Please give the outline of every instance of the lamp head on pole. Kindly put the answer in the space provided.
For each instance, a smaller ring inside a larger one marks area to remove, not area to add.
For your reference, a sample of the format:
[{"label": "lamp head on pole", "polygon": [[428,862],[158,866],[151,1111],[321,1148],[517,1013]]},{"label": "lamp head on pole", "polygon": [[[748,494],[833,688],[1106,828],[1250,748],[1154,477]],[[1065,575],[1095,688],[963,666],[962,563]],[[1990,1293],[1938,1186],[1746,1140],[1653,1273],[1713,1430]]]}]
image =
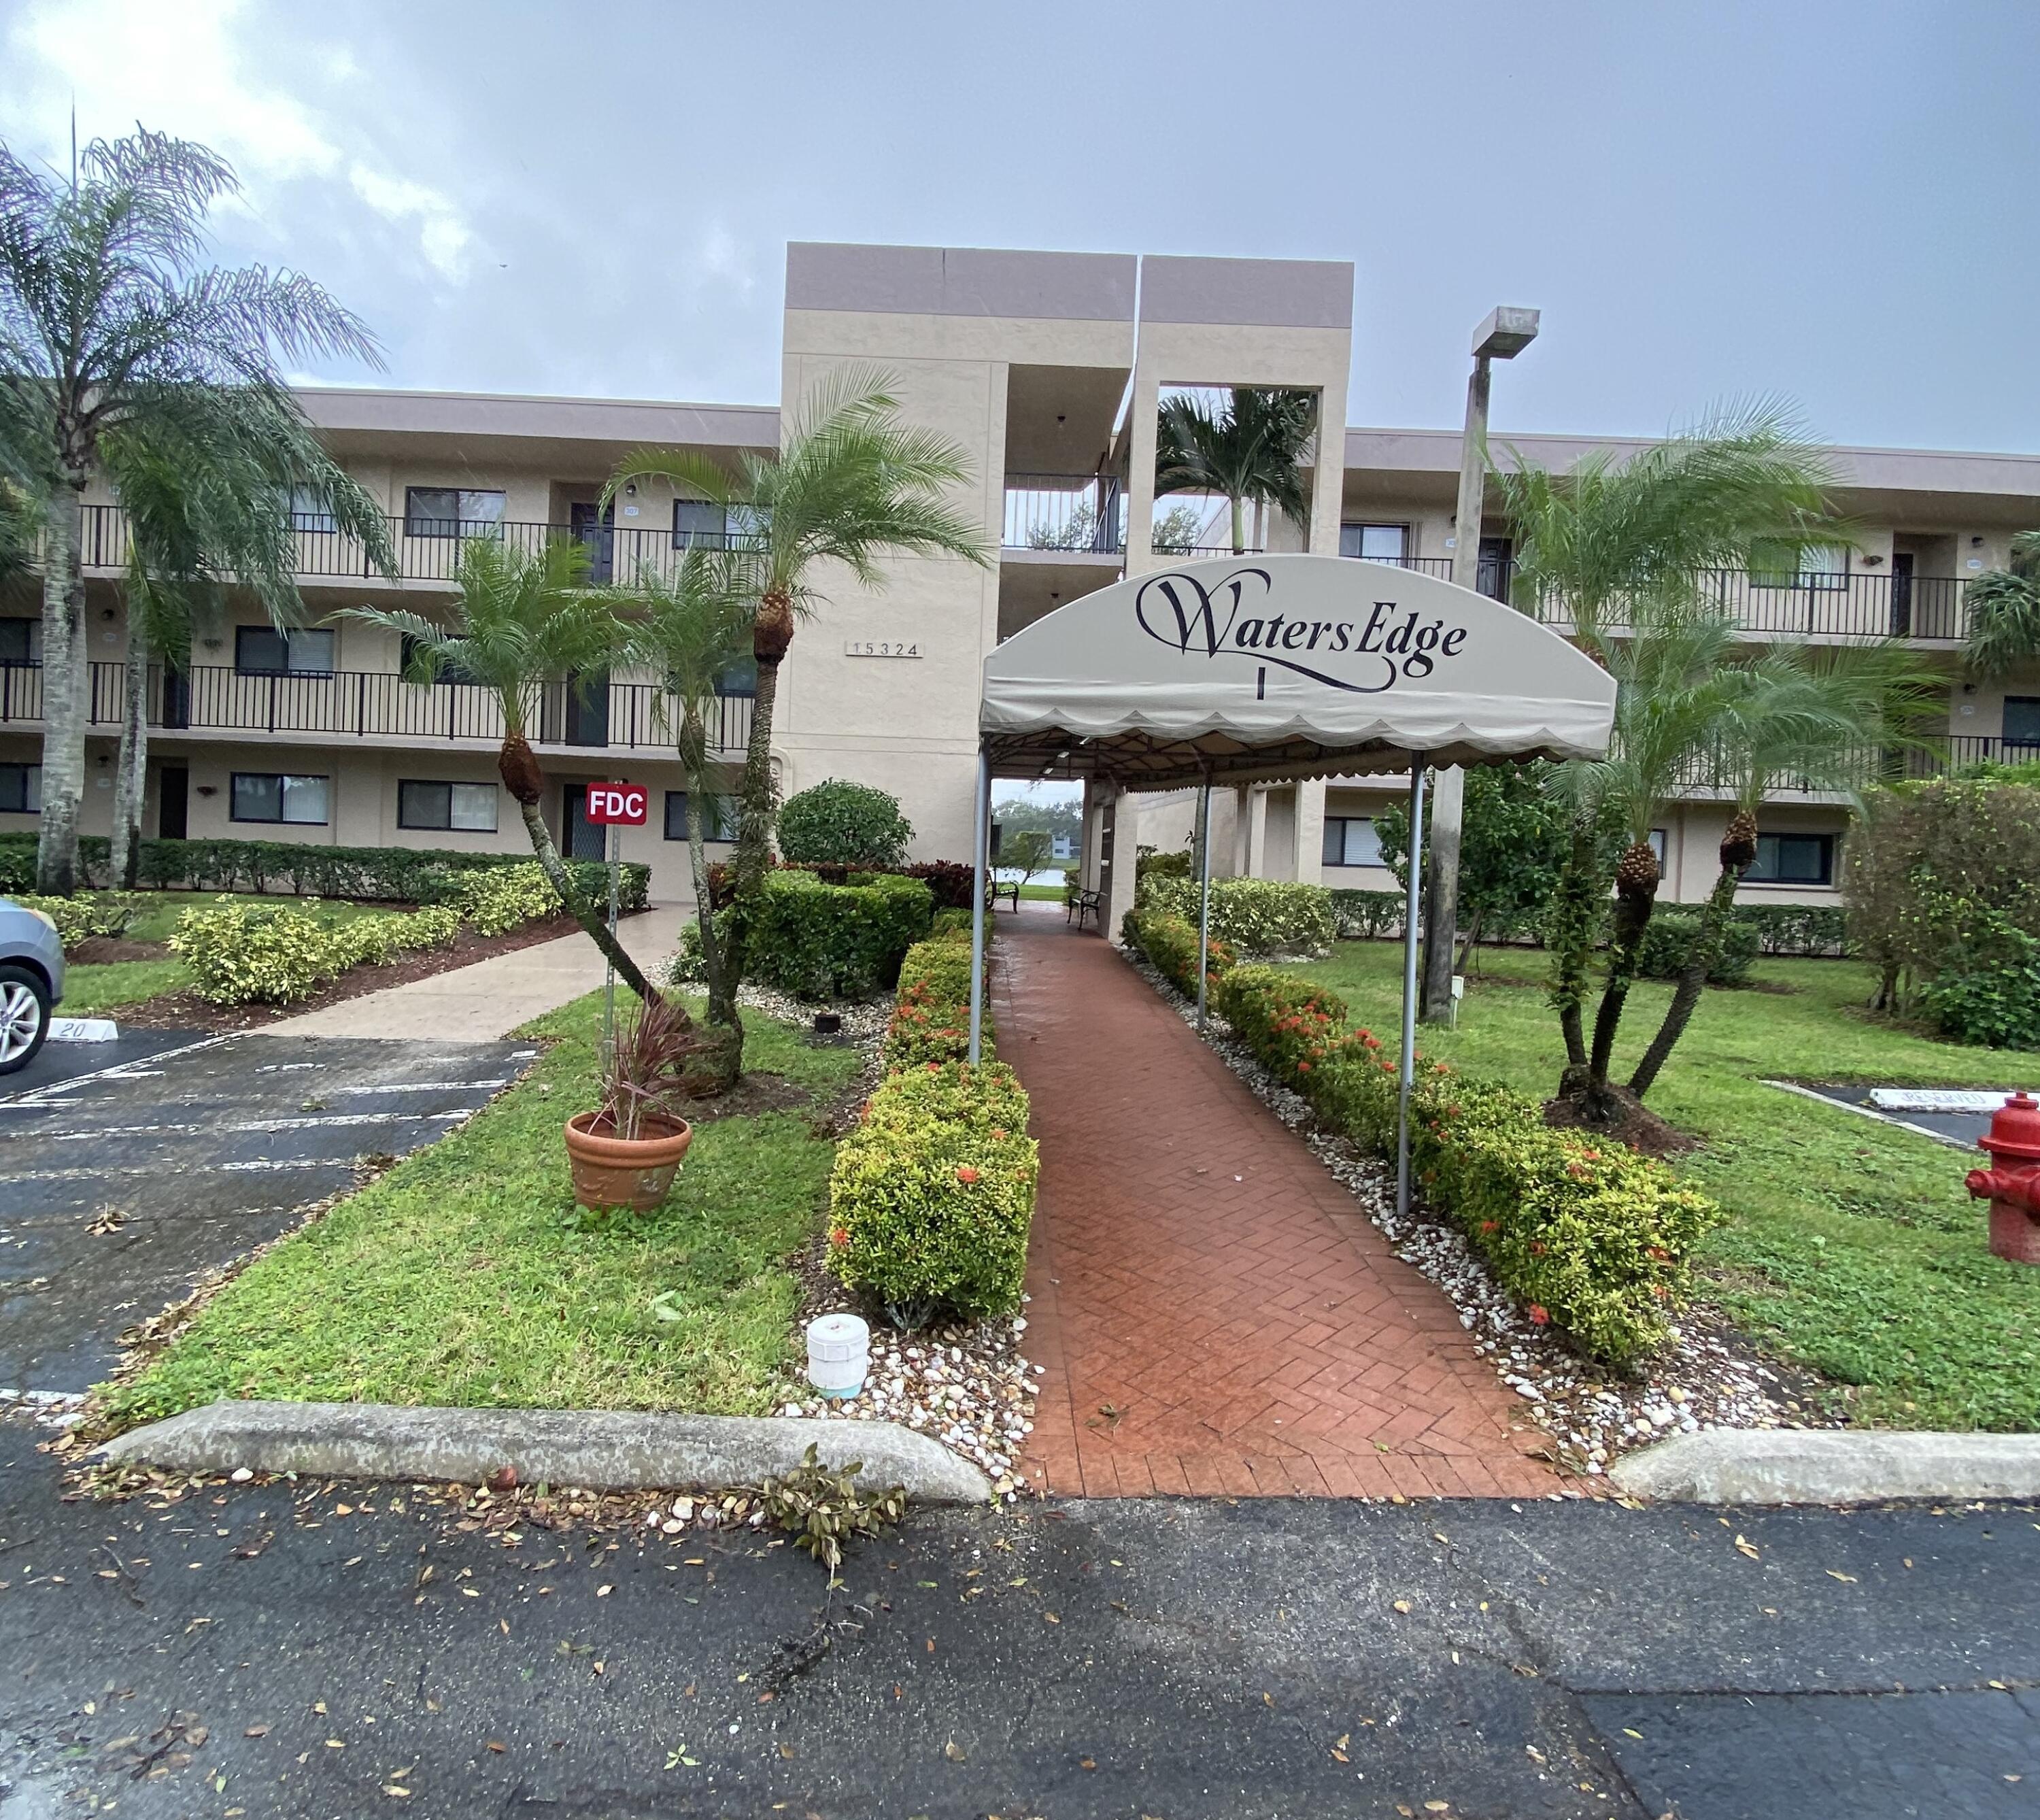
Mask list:
[{"label": "lamp head on pole", "polygon": [[1540,313],[1537,309],[1519,307],[1498,306],[1488,314],[1474,333],[1471,352],[1476,358],[1505,360],[1513,358],[1532,342],[1538,333]]}]

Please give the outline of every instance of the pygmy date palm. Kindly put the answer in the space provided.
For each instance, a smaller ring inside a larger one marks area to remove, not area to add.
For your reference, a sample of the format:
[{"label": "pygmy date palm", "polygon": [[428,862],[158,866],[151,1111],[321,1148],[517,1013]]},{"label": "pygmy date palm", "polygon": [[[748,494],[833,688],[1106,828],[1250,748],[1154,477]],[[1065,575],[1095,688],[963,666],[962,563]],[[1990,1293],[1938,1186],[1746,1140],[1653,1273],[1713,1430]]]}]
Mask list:
[{"label": "pygmy date palm", "polygon": [[1231,544],[1235,554],[1246,551],[1245,505],[1273,506],[1300,527],[1307,524],[1310,503],[1302,470],[1316,423],[1314,394],[1299,390],[1243,386],[1233,389],[1220,409],[1194,392],[1176,394],[1163,402],[1158,414],[1156,495],[1189,492],[1222,495],[1228,501]]},{"label": "pygmy date palm", "polygon": [[498,773],[517,804],[538,860],[565,905],[633,991],[647,1002],[658,995],[569,873],[542,816],[544,778],[530,743],[531,723],[550,683],[574,687],[580,675],[607,672],[626,645],[626,635],[607,597],[588,587],[590,554],[582,541],[562,536],[532,554],[489,538],[470,539],[461,547],[455,576],[459,595],[451,629],[410,611],[361,607],[344,609],[347,616],[382,627],[413,641],[407,672],[415,683],[451,678],[485,689],[494,698],[503,721]]}]

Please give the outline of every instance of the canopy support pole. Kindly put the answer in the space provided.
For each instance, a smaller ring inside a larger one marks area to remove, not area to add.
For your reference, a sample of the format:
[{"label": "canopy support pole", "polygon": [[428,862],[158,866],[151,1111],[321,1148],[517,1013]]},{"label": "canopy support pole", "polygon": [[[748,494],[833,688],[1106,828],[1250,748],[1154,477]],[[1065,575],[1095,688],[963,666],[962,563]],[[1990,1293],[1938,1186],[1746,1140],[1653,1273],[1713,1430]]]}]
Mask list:
[{"label": "canopy support pole", "polygon": [[1414,1041],[1418,1007],[1420,905],[1423,855],[1423,814],[1428,753],[1412,753],[1408,812],[1410,832],[1406,889],[1403,987],[1397,1125],[1396,1210],[1399,1219],[1407,1218],[1410,1201],[1409,1120],[1414,1073]]},{"label": "canopy support pole", "polygon": [[981,746],[978,757],[974,793],[974,816],[971,983],[969,1058],[973,1065],[980,1060],[984,975],[984,922],[988,890],[988,869],[989,860],[991,763],[988,752]]},{"label": "canopy support pole", "polygon": [[1210,833],[1211,784],[1208,775],[1202,783],[1200,797],[1198,839],[1200,897],[1197,984],[1197,1029],[1202,1033],[1206,1023],[1210,897]]}]

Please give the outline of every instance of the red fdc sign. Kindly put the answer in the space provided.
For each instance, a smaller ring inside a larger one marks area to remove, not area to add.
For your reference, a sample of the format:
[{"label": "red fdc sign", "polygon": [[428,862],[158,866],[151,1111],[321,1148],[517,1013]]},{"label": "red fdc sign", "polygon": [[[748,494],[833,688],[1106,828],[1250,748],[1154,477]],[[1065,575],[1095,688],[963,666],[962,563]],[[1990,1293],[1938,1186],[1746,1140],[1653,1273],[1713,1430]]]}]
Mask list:
[{"label": "red fdc sign", "polygon": [[587,821],[595,825],[643,825],[647,819],[648,792],[645,786],[619,782],[589,783],[586,791]]}]

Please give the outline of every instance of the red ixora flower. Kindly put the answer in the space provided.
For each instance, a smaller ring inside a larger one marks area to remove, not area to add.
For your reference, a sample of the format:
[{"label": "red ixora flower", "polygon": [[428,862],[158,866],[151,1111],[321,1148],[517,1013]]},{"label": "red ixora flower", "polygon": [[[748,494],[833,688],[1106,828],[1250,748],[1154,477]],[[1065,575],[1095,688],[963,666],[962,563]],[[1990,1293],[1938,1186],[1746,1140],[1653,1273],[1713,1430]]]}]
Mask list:
[{"label": "red ixora flower", "polygon": [[1483,1232],[1492,1232],[1498,1229],[1498,1222],[1490,1218],[1479,1222],[1479,1230]]},{"label": "red ixora flower", "polygon": [[993,1128],[989,1134],[995,1141],[1004,1141],[1009,1134],[1003,1128]]},{"label": "red ixora flower", "polygon": [[1532,1304],[1527,1307],[1526,1314],[1533,1324],[1542,1326],[1549,1323],[1550,1316],[1547,1311],[1541,1304]]},{"label": "red ixora flower", "polygon": [[849,1244],[849,1235],[846,1228],[838,1226],[831,1229],[828,1235],[828,1242],[832,1247],[841,1250]]},{"label": "red ixora flower", "polygon": [[980,1171],[971,1165],[959,1165],[955,1171],[957,1179],[965,1185],[975,1184],[980,1178]]}]

